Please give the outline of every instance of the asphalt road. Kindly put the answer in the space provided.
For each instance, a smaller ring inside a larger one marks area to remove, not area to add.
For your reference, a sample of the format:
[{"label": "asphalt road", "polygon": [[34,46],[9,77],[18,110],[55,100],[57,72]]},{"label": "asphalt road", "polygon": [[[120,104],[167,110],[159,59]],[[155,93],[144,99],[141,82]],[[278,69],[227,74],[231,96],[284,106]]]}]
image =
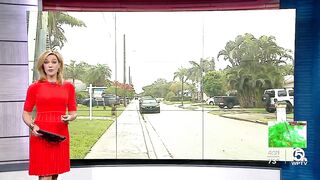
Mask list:
[{"label": "asphalt road", "polygon": [[194,110],[186,110],[170,105],[161,104],[161,113],[157,114],[144,114],[143,116],[145,121],[150,124],[149,128],[153,129],[148,131],[155,131],[158,136],[154,136],[154,141],[160,141],[155,139],[158,137],[172,157],[176,159],[222,159],[243,160],[245,159],[266,160],[268,141],[268,129],[267,125],[225,118],[216,115],[208,114],[208,111]]}]

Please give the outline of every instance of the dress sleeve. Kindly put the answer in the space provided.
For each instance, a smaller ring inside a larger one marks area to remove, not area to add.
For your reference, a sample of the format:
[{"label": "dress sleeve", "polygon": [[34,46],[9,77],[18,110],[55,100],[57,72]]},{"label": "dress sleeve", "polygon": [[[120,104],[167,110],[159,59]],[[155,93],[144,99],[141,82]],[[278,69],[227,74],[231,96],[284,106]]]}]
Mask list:
[{"label": "dress sleeve", "polygon": [[32,112],[34,106],[36,101],[36,89],[35,84],[31,84],[28,88],[26,98],[24,105],[24,111],[31,112]]},{"label": "dress sleeve", "polygon": [[68,106],[68,111],[76,111],[76,98],[75,87],[70,83],[69,91]]}]

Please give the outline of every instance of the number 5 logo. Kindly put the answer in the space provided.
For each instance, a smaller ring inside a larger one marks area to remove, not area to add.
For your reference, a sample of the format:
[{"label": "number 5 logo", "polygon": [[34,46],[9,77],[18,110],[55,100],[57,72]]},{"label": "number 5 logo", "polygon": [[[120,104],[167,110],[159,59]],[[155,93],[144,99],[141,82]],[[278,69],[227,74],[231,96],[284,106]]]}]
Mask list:
[{"label": "number 5 logo", "polygon": [[305,154],[304,150],[300,148],[295,148],[293,152],[293,160],[296,161],[306,161]]}]

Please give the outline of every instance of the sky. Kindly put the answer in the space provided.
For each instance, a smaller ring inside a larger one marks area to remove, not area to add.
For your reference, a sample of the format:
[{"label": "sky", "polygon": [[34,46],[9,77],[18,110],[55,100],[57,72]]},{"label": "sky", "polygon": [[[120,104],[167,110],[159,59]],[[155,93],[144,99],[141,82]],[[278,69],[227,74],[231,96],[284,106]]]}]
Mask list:
[{"label": "sky", "polygon": [[252,33],[257,39],[262,35],[275,36],[278,45],[287,49],[294,50],[295,26],[295,10],[259,10],[257,11],[223,11],[181,12],[121,12],[116,13],[110,12],[69,12],[69,14],[85,22],[87,26],[86,28],[63,26],[68,41],[60,51],[62,54],[67,64],[72,60],[79,62],[84,61],[90,64],[107,64],[112,71],[112,75],[111,80],[117,80],[123,83],[123,75],[124,33],[126,37],[126,75],[128,76],[128,67],[130,66],[132,81],[137,93],[141,92],[143,86],[150,85],[160,77],[169,81],[173,81],[173,75],[179,68],[183,67],[187,68],[191,67],[189,61],[194,61],[199,62],[201,58],[209,58],[214,57],[216,61],[216,70],[224,68],[229,64],[221,58],[217,59],[218,52],[223,49],[228,41],[233,40],[239,35],[244,35],[244,33]]}]

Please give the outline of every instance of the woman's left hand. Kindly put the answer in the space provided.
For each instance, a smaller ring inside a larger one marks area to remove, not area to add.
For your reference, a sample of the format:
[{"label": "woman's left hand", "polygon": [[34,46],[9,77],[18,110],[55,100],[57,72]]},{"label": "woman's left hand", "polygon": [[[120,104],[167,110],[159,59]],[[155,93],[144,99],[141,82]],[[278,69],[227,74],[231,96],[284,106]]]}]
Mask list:
[{"label": "woman's left hand", "polygon": [[61,118],[62,121],[66,123],[70,123],[68,122],[74,120],[74,119],[72,115],[62,115]]}]

